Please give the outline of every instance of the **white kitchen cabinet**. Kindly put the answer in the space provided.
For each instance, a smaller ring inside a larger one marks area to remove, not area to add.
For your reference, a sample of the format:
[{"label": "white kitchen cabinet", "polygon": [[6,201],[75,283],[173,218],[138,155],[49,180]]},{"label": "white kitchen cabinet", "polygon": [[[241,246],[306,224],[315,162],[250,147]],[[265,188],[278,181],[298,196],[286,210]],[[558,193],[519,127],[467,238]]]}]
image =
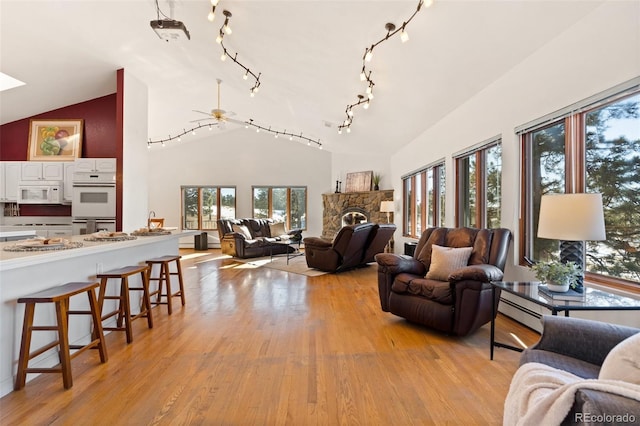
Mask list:
[{"label": "white kitchen cabinet", "polygon": [[73,174],[75,170],[75,162],[64,162],[64,177],[63,200],[66,202],[72,202],[73,194]]},{"label": "white kitchen cabinet", "polygon": [[82,158],[74,160],[75,166],[75,172],[116,172],[116,158]]},{"label": "white kitchen cabinet", "polygon": [[20,180],[21,166],[21,162],[2,162],[2,171],[0,175],[2,178],[2,182],[0,190],[0,201],[7,202],[17,202],[18,188],[18,184]]},{"label": "white kitchen cabinet", "polygon": [[55,181],[62,181],[64,178],[64,173],[63,162],[36,162],[28,161],[21,163],[21,180],[26,181],[36,181],[40,180]]},{"label": "white kitchen cabinet", "polygon": [[5,200],[6,196],[5,181],[5,167],[4,162],[0,162],[0,202]]}]

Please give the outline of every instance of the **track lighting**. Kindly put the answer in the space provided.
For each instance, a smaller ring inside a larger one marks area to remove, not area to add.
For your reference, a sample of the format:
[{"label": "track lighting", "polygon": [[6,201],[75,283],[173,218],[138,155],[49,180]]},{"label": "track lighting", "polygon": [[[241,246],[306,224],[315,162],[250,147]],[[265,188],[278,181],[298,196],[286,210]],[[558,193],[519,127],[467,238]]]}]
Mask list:
[{"label": "track lighting", "polygon": [[210,11],[208,15],[207,18],[210,22],[213,22],[215,19],[215,11],[216,7],[215,4],[212,8],[211,13]]},{"label": "track lighting", "polygon": [[[223,51],[221,58],[222,61],[226,60],[227,56],[245,71],[242,78],[246,81],[251,76],[256,80],[250,92],[250,96],[253,97],[257,91],[257,88],[260,84],[259,77],[260,79],[260,74],[257,75],[251,71],[248,67],[244,66],[237,58],[238,54],[232,55],[228,53],[226,48],[224,45],[224,36],[232,34],[232,30],[229,23],[232,16],[231,12],[227,10],[223,10],[223,14],[225,19],[221,27],[215,40],[217,44],[220,44]],[[215,10],[215,6],[214,4],[212,14]],[[208,17],[211,16],[211,12]]]},{"label": "track lighting", "polygon": [[385,24],[386,35],[378,41],[365,49],[365,52],[362,58],[363,63],[361,71],[359,76],[361,81],[367,83],[366,94],[366,101],[362,95],[358,95],[358,101],[347,106],[346,111],[347,119],[337,128],[340,135],[345,127],[348,133],[350,133],[350,128],[353,121],[353,108],[362,104],[364,109],[368,109],[370,105],[370,101],[374,98],[373,91],[374,82],[371,77],[372,71],[367,71],[367,63],[372,60],[374,48],[383,42],[400,32],[400,40],[404,43],[408,41],[409,37],[406,28],[407,26],[421,9],[423,5],[428,7],[433,4],[433,0],[419,0],[416,9],[410,17],[404,22],[400,28],[396,28],[395,24],[389,22]]},{"label": "track lighting", "polygon": [[212,7],[213,5],[214,7],[217,6],[218,2],[220,1],[218,0],[211,0]]},{"label": "track lighting", "polygon": [[308,137],[304,136],[302,132],[299,134],[294,134],[285,130],[284,131],[274,130],[270,126],[268,127],[261,126],[255,123],[253,119],[249,119],[248,121],[245,121],[245,127],[247,128],[250,126],[256,128],[256,132],[258,133],[262,130],[274,134],[274,138],[279,138],[279,135],[288,136],[290,141],[292,141],[294,137],[307,142],[307,146],[313,143],[317,145],[319,149],[322,149],[322,145],[319,138],[317,141]]},{"label": "track lighting", "polygon": [[406,32],[405,27],[406,24],[403,24],[402,29],[400,36],[400,38],[402,42],[403,43],[407,42],[409,39],[408,33]]}]

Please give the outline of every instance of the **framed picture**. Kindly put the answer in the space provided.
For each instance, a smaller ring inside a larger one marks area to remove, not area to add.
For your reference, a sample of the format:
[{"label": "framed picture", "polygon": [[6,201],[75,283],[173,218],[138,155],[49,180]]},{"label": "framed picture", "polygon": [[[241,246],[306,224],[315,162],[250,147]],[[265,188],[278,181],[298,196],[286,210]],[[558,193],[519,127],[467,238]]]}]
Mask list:
[{"label": "framed picture", "polygon": [[32,119],[30,122],[28,152],[27,159],[30,161],[72,161],[76,158],[80,158],[82,145],[83,133],[83,119],[64,119],[48,120]]},{"label": "framed picture", "polygon": [[347,173],[346,177],[346,181],[345,192],[362,192],[371,190],[372,179],[373,175],[373,171],[367,171],[363,172]]}]

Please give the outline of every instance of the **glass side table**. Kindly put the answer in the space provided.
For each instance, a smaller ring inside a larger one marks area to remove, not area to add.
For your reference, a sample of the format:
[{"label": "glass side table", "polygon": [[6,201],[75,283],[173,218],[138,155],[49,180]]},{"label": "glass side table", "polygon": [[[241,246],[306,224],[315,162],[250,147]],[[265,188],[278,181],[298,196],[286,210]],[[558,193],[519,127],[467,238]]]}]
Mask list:
[{"label": "glass side table", "polygon": [[[586,287],[582,298],[578,300],[571,299],[565,300],[561,294],[554,298],[546,291],[546,286],[539,282],[492,282],[492,292],[493,300],[496,300],[496,293],[498,289],[514,295],[520,299],[532,302],[550,310],[553,316],[563,311],[565,316],[569,316],[570,311],[591,311],[604,310],[608,311],[627,310],[640,310],[640,299],[623,296],[605,291]],[[495,318],[499,301],[493,304],[491,327],[490,359],[493,361],[494,347],[501,347],[522,352],[521,348],[495,341]],[[532,316],[531,311],[521,306],[520,310]]]}]

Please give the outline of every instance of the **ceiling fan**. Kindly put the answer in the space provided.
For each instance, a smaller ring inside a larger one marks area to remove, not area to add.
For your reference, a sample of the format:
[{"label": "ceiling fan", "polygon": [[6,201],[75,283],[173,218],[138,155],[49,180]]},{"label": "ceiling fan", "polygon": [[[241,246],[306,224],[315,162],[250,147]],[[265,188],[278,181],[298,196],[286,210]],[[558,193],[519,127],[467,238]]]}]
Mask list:
[{"label": "ceiling fan", "polygon": [[216,124],[223,125],[227,122],[242,123],[241,121],[229,118],[235,115],[235,113],[230,111],[226,111],[220,108],[220,87],[222,80],[216,78],[218,91],[217,98],[217,108],[211,110],[211,112],[207,112],[196,110],[192,110],[198,113],[207,115],[209,117],[190,121],[193,122],[199,122],[207,120],[215,120]]}]

